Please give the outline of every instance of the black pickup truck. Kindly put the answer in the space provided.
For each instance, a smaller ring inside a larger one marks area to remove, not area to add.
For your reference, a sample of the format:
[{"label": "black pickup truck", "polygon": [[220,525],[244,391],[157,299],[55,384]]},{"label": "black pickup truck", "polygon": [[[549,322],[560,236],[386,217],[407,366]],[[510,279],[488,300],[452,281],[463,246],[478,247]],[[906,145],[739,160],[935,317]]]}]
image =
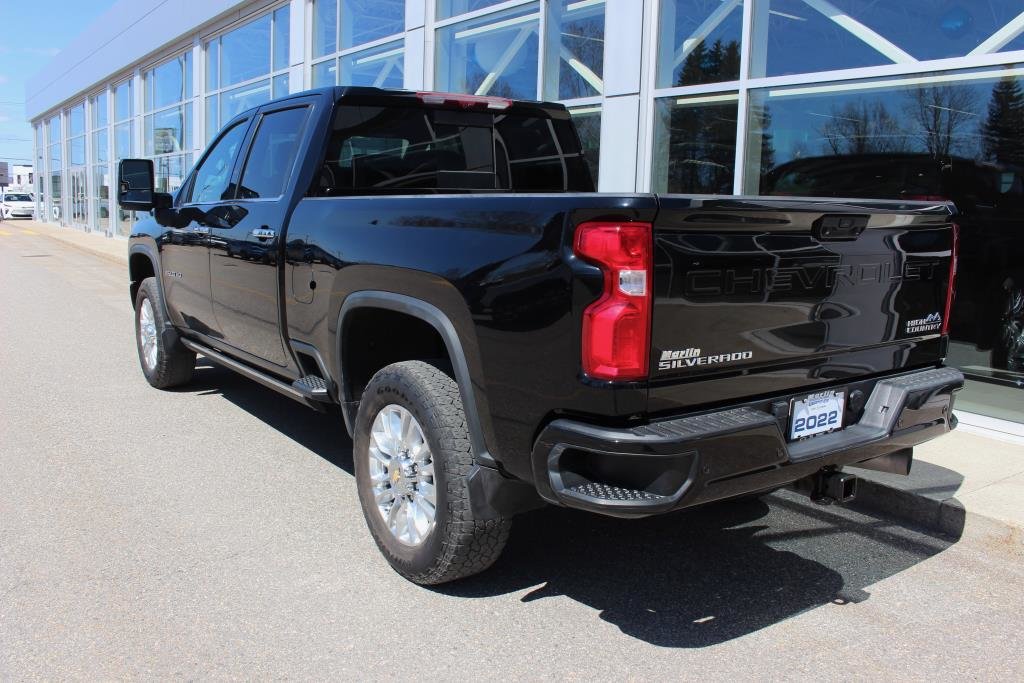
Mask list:
[{"label": "black pickup truck", "polygon": [[130,284],[142,371],[153,386],[164,389],[189,382],[198,353],[317,410],[339,410],[351,437],[357,487],[365,519],[381,551],[398,572],[418,583],[438,584],[484,570],[500,555],[513,515],[547,502],[621,517],[639,517],[795,485],[823,503],[852,498],[857,480],[842,465],[908,472],[914,446],[954,428],[953,397],[964,381],[959,371],[943,367],[956,263],[956,216],[948,203],[595,193],[576,130],[562,105],[484,97],[340,87],[294,94],[238,115],[221,131],[174,196],[155,191],[152,161],[123,160],[119,170],[119,204],[126,210],[149,211],[130,236]]}]

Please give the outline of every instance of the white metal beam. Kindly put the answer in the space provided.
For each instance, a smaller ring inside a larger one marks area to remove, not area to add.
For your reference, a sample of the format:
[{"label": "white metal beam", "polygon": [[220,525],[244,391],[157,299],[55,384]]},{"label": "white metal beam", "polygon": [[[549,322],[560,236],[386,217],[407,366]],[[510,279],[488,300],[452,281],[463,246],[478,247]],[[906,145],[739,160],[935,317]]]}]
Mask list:
[{"label": "white metal beam", "polygon": [[487,94],[493,86],[497,79],[505,70],[533,32],[535,27],[528,26],[520,29],[516,36],[510,43],[499,59],[494,68],[484,79],[476,90],[475,95],[482,96]]},{"label": "white metal beam", "polygon": [[895,63],[912,63],[918,60],[873,30],[842,11],[826,0],[802,0],[805,4],[828,18],[851,34]]},{"label": "white metal beam", "polygon": [[674,55],[673,68],[678,67],[707,36],[718,27],[739,4],[742,0],[725,0],[717,9],[708,16],[680,46]]},{"label": "white metal beam", "polygon": [[563,45],[560,54],[562,59],[575,71],[592,87],[599,93],[604,93],[604,82],[598,75],[585,64],[569,49]]},{"label": "white metal beam", "polygon": [[967,54],[970,55],[991,54],[999,51],[1024,32],[1024,11],[997,31]]}]

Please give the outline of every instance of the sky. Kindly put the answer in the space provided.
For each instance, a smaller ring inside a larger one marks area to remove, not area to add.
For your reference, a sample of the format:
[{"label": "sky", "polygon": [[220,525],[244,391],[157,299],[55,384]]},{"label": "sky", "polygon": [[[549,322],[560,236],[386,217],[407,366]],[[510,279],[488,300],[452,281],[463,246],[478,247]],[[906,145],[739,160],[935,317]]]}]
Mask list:
[{"label": "sky", "polygon": [[4,27],[0,33],[0,160],[15,164],[32,163],[32,128],[25,119],[25,84],[64,47],[69,44],[98,17],[113,5],[116,0],[0,0],[0,26]]}]

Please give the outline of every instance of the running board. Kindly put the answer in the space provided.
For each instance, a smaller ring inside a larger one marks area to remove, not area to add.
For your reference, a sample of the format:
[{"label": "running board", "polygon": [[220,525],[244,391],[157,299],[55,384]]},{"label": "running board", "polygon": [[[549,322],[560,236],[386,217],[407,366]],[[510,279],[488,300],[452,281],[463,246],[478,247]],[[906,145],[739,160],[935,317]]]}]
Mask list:
[{"label": "running board", "polygon": [[309,407],[323,411],[326,405],[323,401],[314,399],[302,391],[285,382],[251,367],[210,348],[186,338],[180,338],[180,342],[188,349],[202,355],[211,361],[238,373]]}]

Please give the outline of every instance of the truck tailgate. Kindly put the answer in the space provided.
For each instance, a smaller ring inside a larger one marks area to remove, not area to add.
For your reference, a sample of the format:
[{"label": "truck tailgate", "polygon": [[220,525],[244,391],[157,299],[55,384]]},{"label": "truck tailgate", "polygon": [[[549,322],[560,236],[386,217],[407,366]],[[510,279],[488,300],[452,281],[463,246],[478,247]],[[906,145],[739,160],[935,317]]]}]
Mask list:
[{"label": "truck tailgate", "polygon": [[821,385],[939,362],[946,351],[943,333],[954,234],[952,206],[932,203],[768,198],[709,199],[675,196],[659,196],[660,209],[654,227],[654,300],[651,341],[649,412],[656,413]]}]

